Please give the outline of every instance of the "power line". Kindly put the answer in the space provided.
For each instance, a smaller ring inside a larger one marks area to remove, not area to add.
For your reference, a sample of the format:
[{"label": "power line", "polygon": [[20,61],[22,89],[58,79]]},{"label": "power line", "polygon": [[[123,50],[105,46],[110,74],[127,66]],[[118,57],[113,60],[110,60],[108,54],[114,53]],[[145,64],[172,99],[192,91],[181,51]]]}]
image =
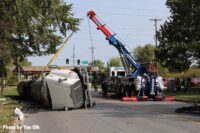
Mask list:
[{"label": "power line", "polygon": [[[124,10],[122,11],[126,10],[131,11],[129,10],[134,11],[142,11],[142,12],[146,11],[150,12],[148,11],[155,12],[159,12],[168,13],[169,11],[170,10],[166,7],[164,10],[162,9],[163,10],[156,8],[157,9],[153,8],[155,9],[149,8],[142,8],[128,7],[121,7],[111,6],[101,5],[103,6],[96,5],[92,5],[94,6],[98,9],[105,8],[103,9],[108,9],[117,10],[115,9],[120,10]],[[81,12],[85,12],[85,10],[81,9],[83,10],[79,9],[77,9],[77,11]]]},{"label": "power line", "polygon": [[[151,13],[147,12],[150,14],[146,14],[146,12],[142,13],[132,12],[121,12],[117,11],[119,12],[108,11],[104,10],[105,11],[98,11],[99,14],[104,15],[109,15],[109,17],[112,16],[121,16],[132,17],[130,16],[134,17],[132,16],[137,17],[152,17],[152,15],[155,15],[155,13],[153,13],[149,12]],[[166,18],[171,14],[168,14],[166,17],[165,14],[167,13],[171,13],[170,12],[166,12],[164,15],[164,13],[160,13],[160,11],[156,11],[158,12],[156,14],[159,15],[159,16],[164,18],[165,16]],[[80,13],[83,14],[87,11],[83,11],[78,9],[77,11],[76,9],[76,13]]]}]

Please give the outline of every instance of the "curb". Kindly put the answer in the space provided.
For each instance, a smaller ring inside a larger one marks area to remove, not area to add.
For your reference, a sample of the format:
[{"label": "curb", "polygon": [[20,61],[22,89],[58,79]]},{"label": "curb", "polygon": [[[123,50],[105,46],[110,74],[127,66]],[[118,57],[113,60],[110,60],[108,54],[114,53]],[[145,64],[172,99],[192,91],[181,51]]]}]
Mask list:
[{"label": "curb", "polygon": [[188,103],[200,103],[200,101],[196,101],[192,100],[184,99],[175,98],[175,101]]}]

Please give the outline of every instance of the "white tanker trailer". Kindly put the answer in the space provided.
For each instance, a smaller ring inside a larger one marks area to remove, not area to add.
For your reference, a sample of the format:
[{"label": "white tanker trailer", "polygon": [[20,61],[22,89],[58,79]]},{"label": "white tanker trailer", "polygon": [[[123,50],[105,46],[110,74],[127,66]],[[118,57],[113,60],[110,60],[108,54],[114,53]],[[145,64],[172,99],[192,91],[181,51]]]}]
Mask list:
[{"label": "white tanker trailer", "polygon": [[86,107],[84,108],[90,107],[94,105],[95,104],[91,102],[91,98],[89,90],[89,83],[87,69],[84,67],[76,67],[78,68],[70,69],[55,69],[45,74],[40,78],[36,80],[30,80],[22,81],[18,84],[17,88],[19,95],[25,99],[27,99],[32,100],[40,103],[50,107],[53,109],[62,109],[69,110],[67,109]]}]

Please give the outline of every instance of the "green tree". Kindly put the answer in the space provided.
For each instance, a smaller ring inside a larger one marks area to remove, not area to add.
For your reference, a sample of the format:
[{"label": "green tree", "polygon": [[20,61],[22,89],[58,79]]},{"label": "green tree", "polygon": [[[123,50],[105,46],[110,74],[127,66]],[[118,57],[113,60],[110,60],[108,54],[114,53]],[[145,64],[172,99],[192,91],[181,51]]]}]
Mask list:
[{"label": "green tree", "polygon": [[6,75],[7,75],[6,71],[7,71],[6,67],[6,63],[7,65],[10,59],[11,55],[11,54],[9,50],[10,46],[9,48],[9,45],[4,45],[0,43],[0,87],[1,89],[0,94],[4,94],[3,93],[5,87],[4,83]]},{"label": "green tree", "polygon": [[95,60],[89,64],[94,67],[99,67],[99,69],[103,69],[104,67],[104,63],[100,60]]},{"label": "green tree", "polygon": [[69,5],[60,0],[6,0],[1,0],[0,5],[0,44],[6,45],[9,44],[10,46],[10,52],[16,63],[17,62],[23,60],[25,57],[35,55],[39,55],[39,56],[47,54],[51,54],[55,52],[57,47],[61,44],[63,38],[67,35],[68,31],[74,32],[78,31],[79,19],[73,17],[72,9],[72,5]]},{"label": "green tree", "polygon": [[10,62],[9,61],[11,57],[10,47],[11,46],[7,45],[0,43],[0,56],[1,68],[5,67],[6,64]]},{"label": "green tree", "polygon": [[117,67],[123,66],[122,65],[120,57],[112,57],[109,61],[110,66]]},{"label": "green tree", "polygon": [[155,51],[156,49],[154,45],[148,44],[144,46],[139,46],[135,48],[133,52],[134,56],[138,62],[142,63],[146,63],[153,62],[155,59]]},{"label": "green tree", "polygon": [[157,56],[161,65],[168,68],[170,72],[179,72],[187,70],[194,61],[199,63],[200,64],[200,31],[200,23],[199,19],[200,13],[200,1],[198,0],[167,0],[166,4],[169,9],[170,9],[171,15],[168,20],[161,27],[161,28],[157,34],[158,39],[160,43],[158,47]]},{"label": "green tree", "polygon": [[1,71],[6,72],[6,66],[12,59],[16,65],[23,61],[27,56],[51,54],[55,52],[57,47],[61,44],[63,38],[69,34],[68,32],[75,32],[78,30],[78,26],[80,21],[81,20],[73,17],[72,9],[72,5],[64,3],[62,0],[1,0],[0,5],[0,53]]},{"label": "green tree", "polygon": [[[16,85],[18,80],[17,73],[13,73],[13,70],[16,66],[12,63],[15,62],[11,60],[10,63],[9,62],[6,66],[6,80],[8,85]],[[27,66],[31,66],[31,61],[30,63],[26,57],[24,60],[25,61],[20,62],[18,65],[22,67]]]},{"label": "green tree", "polygon": [[30,63],[26,57],[22,62],[19,63],[20,66],[31,66],[32,65],[31,61]]}]

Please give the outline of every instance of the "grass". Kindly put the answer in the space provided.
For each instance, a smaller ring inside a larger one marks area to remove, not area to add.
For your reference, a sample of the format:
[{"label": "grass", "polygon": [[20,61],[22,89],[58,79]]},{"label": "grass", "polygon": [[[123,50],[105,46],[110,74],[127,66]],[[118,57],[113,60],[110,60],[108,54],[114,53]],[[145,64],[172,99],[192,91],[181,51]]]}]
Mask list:
[{"label": "grass", "polygon": [[182,78],[186,78],[191,77],[192,78],[196,78],[200,77],[200,68],[191,68],[187,70],[187,71],[179,73],[172,73],[168,72],[162,76],[167,77]]},{"label": "grass", "polygon": [[167,96],[168,95],[172,95],[177,99],[182,99],[186,100],[199,101],[200,99],[200,88],[189,88],[191,89],[186,92],[184,91],[176,92],[178,91],[169,91],[167,90],[163,93]]},{"label": "grass", "polygon": [[5,98],[7,99],[6,101],[2,101],[1,99],[0,104],[0,133],[7,133],[10,131],[2,129],[2,126],[5,125],[14,125],[12,124],[15,118],[14,110],[16,107],[20,107],[21,105],[21,103],[16,99],[20,97],[19,96],[16,89],[16,86],[11,86],[13,87],[7,87],[4,91],[4,96],[0,95],[0,100],[1,98]]}]

